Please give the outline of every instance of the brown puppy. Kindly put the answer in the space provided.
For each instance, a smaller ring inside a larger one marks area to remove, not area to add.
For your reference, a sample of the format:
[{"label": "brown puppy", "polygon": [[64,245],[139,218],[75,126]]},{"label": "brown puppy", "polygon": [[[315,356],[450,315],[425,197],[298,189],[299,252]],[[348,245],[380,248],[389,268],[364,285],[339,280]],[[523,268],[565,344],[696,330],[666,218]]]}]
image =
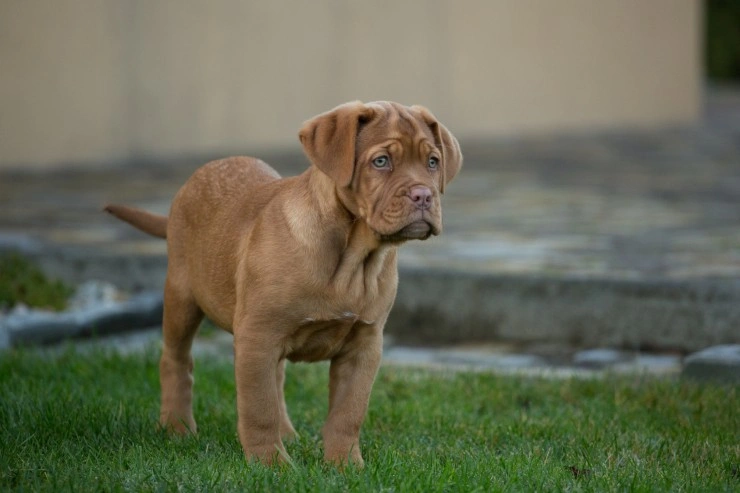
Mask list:
[{"label": "brown puppy", "polygon": [[347,103],[306,122],[298,134],[312,166],[301,175],[282,179],[270,166],[254,158],[236,157],[212,162],[197,170],[175,197],[168,218],[124,206],[108,205],[105,210],[152,235],[167,238],[169,261],[164,295],[163,352],[160,364],[162,425],[180,433],[197,430],[192,411],[192,341],[204,314],[234,335],[235,367],[239,437],[246,457],[270,463],[287,457],[281,441],[295,434],[284,403],[284,360],[301,361],[330,360],[329,414],[323,432],[326,461],[363,465],[358,438],[381,357],[383,328],[397,292],[396,248],[407,239],[424,239],[442,232],[440,194],[461,168],[462,156],[456,139],[423,106],[406,107],[393,102]]}]

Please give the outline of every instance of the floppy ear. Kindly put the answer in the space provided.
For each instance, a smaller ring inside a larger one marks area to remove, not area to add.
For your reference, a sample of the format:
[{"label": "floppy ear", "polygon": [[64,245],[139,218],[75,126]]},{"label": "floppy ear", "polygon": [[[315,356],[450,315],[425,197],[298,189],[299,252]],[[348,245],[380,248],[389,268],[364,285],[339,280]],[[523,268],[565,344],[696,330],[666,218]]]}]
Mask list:
[{"label": "floppy ear", "polygon": [[327,175],[340,187],[350,186],[354,172],[356,140],[360,123],[366,123],[374,114],[374,110],[358,101],[341,105],[304,123],[298,134],[305,153],[313,165]]},{"label": "floppy ear", "polygon": [[451,181],[461,169],[463,158],[459,144],[456,138],[435,118],[431,112],[424,107],[416,105],[411,107],[420,113],[423,119],[431,129],[435,139],[435,144],[440,150],[442,154],[442,180],[440,188],[440,193],[444,193],[445,185]]}]

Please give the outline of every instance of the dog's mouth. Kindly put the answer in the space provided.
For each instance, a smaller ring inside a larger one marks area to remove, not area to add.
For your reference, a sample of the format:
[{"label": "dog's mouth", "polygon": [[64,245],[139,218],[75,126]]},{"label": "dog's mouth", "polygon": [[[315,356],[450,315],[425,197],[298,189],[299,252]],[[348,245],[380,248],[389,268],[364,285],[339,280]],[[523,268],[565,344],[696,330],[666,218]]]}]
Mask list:
[{"label": "dog's mouth", "polygon": [[425,240],[431,236],[439,234],[438,229],[428,221],[421,219],[412,222],[396,232],[389,235],[383,235],[382,238],[385,241],[402,241],[416,239]]}]

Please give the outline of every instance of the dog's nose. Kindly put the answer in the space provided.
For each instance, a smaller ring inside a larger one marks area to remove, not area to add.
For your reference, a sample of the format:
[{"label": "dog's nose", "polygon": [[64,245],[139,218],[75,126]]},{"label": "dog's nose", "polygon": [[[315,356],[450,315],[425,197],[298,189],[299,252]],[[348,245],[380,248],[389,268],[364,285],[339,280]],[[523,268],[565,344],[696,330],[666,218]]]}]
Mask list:
[{"label": "dog's nose", "polygon": [[418,208],[423,209],[429,209],[432,204],[432,191],[428,187],[422,186],[413,186],[409,191],[409,196],[412,201]]}]

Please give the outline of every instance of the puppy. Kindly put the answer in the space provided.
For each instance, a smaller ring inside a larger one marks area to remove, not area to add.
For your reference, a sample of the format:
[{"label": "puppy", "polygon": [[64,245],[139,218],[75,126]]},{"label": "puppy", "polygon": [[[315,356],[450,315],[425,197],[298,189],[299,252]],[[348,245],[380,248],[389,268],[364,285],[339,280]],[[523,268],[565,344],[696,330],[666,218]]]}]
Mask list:
[{"label": "puppy", "polygon": [[121,205],[109,205],[104,210],[148,233],[168,240],[168,266],[164,295],[163,348],[160,364],[161,396],[160,424],[177,433],[196,432],[192,410],[193,364],[191,353],[192,340],[204,315],[234,335],[234,344],[239,438],[247,459],[269,463],[288,458],[282,442],[296,434],[285,405],[283,390],[285,361],[330,360],[329,414],[322,431],[326,461],[330,463],[364,465],[358,438],[376,374],[381,361],[383,328],[395,298],[397,286],[397,247],[408,240],[423,240],[442,231],[440,195],[462,167],[462,155],[457,140],[425,107],[406,107],[394,102],[350,102],[305,122],[298,135],[311,165],[302,175],[283,179],[267,164],[251,157],[234,157],[208,163],[195,172],[175,196],[168,218]]}]

